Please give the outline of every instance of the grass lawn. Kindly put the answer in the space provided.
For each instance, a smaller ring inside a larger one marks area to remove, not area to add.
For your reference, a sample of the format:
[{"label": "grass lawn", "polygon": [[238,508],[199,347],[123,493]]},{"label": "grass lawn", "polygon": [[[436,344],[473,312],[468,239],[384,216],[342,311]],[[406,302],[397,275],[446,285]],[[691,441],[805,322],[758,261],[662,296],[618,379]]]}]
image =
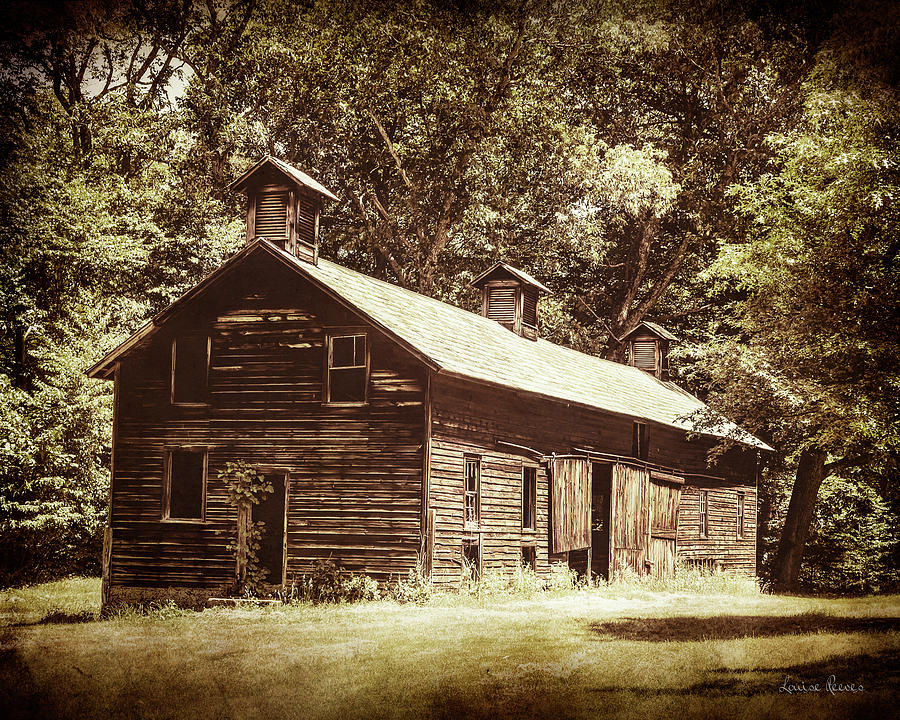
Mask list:
[{"label": "grass lawn", "polygon": [[[830,599],[757,595],[707,595],[615,587],[520,596],[439,596],[423,607],[386,601],[336,606],[298,605],[256,609],[214,609],[198,612],[165,609],[143,615],[133,612],[98,621],[99,580],[78,579],[0,592],[0,712],[4,717],[201,718],[456,718],[460,717],[635,718],[895,718],[900,695],[900,596]],[[819,692],[779,693],[788,675],[792,684],[820,685]],[[830,692],[825,685],[832,674],[836,684],[863,686],[861,692]]]}]

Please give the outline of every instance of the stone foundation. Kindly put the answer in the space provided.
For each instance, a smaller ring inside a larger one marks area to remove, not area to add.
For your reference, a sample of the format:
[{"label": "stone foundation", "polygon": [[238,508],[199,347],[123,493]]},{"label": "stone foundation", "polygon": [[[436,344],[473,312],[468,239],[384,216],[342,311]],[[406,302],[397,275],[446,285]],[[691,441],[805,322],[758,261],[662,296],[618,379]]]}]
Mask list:
[{"label": "stone foundation", "polygon": [[182,587],[148,587],[118,586],[112,585],[108,590],[108,598],[103,607],[104,611],[119,605],[147,605],[151,603],[166,603],[171,601],[180,607],[200,609],[207,606],[207,602],[210,597],[222,597],[229,594],[229,587],[225,585],[206,588]]}]

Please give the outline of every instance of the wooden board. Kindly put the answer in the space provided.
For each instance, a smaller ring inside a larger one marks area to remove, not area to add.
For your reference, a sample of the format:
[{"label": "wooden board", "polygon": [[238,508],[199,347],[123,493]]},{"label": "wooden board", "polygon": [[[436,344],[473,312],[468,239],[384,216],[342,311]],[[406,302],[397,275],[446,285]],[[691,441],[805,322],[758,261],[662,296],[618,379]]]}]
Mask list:
[{"label": "wooden board", "polygon": [[589,548],[591,544],[590,515],[591,511],[591,468],[587,458],[555,458],[550,461],[551,491],[551,552],[558,553]]},{"label": "wooden board", "polygon": [[682,478],[672,478],[653,474],[650,483],[650,540],[648,552],[649,573],[657,577],[674,577],[675,568],[677,527],[678,510],[681,492]]},{"label": "wooden board", "polygon": [[649,548],[650,533],[649,512],[649,471],[643,468],[624,464],[616,464],[613,469],[612,526],[612,536],[611,571],[615,572],[629,568],[639,574],[645,574]]}]

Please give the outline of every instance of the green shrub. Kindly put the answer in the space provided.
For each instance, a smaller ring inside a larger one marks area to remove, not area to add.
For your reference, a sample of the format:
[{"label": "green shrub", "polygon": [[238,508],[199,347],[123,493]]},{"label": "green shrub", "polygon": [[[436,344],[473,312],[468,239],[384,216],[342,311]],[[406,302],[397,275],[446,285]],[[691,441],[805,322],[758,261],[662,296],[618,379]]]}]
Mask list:
[{"label": "green shrub", "polygon": [[302,576],[293,583],[285,600],[289,602],[294,601],[305,601],[315,603],[336,603],[374,600],[380,597],[378,582],[366,576],[355,574],[341,567],[332,559],[328,558],[317,562],[310,574]]},{"label": "green shrub", "polygon": [[433,585],[430,579],[422,571],[418,566],[414,569],[410,569],[405,580],[401,578],[389,587],[389,596],[397,602],[422,604],[427,602],[433,594]]}]

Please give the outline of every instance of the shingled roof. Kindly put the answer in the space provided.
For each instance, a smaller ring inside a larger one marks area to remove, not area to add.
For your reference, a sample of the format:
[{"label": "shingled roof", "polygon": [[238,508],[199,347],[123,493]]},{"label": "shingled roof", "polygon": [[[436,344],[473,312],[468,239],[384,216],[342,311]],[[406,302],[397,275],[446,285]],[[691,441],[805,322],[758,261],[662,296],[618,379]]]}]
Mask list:
[{"label": "shingled roof", "polygon": [[[704,403],[672,382],[663,382],[637,368],[599,358],[540,339],[534,341],[520,337],[493,320],[366,275],[320,258],[316,266],[294,256],[259,238],[87,371],[93,377],[106,377],[114,359],[136,345],[227,268],[253,252],[265,250],[330,295],[349,306],[423,360],[437,372],[496,385],[694,432],[691,414],[708,410]],[[754,447],[770,450],[769,446],[724,418],[715,429],[704,429],[700,434],[729,438]]]},{"label": "shingled roof", "polygon": [[316,193],[335,201],[340,199],[317,181],[304,172],[273,156],[265,156],[235,180],[227,187],[231,190],[243,190],[248,181],[263,165],[268,165],[297,183]]}]

